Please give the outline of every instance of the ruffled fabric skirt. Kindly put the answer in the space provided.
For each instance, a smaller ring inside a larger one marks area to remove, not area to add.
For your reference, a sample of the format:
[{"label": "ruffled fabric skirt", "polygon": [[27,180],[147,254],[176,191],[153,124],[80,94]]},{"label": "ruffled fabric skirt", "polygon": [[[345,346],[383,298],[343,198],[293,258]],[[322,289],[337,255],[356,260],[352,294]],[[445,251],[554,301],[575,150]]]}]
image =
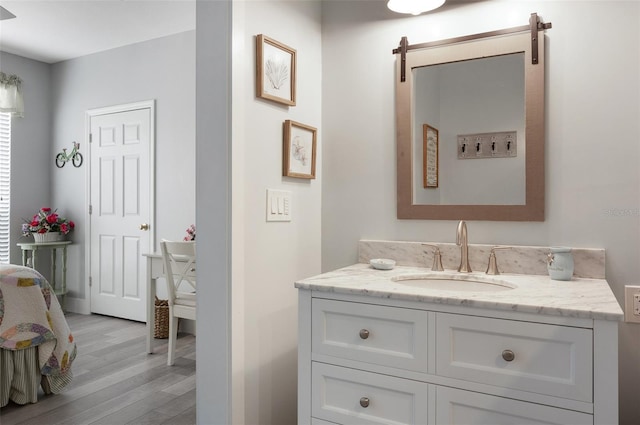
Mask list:
[{"label": "ruffled fabric skirt", "polygon": [[10,400],[18,404],[37,403],[40,386],[45,394],[59,394],[72,380],[72,374],[70,368],[65,374],[57,375],[42,375],[39,365],[38,347],[31,347],[21,350],[14,350],[0,349],[0,407],[4,407]]}]

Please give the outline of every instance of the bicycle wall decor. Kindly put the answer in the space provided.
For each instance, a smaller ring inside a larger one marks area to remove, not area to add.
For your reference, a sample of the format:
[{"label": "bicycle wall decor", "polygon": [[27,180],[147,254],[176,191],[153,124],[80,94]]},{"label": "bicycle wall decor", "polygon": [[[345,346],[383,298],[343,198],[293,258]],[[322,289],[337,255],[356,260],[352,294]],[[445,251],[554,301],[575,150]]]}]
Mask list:
[{"label": "bicycle wall decor", "polygon": [[79,152],[80,144],[74,141],[73,144],[73,148],[71,152],[67,155],[67,149],[63,148],[61,152],[56,155],[55,160],[56,166],[61,169],[66,163],[71,160],[72,164],[76,167],[81,167],[83,160],[83,155]]}]

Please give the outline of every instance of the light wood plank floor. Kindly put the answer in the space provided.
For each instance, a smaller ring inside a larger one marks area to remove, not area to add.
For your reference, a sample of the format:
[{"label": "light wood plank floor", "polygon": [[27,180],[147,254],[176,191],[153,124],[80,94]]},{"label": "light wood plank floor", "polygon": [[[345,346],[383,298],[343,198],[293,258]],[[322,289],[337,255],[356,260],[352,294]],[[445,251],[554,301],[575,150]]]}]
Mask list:
[{"label": "light wood plank floor", "polygon": [[67,319],[78,347],[78,353],[72,368],[74,378],[63,394],[55,395],[40,394],[38,403],[22,406],[11,403],[0,410],[0,424],[49,425],[57,424],[74,425],[84,424],[109,425],[142,424],[191,425],[196,424],[195,336],[180,333],[177,345],[175,366],[167,366],[167,340],[155,340],[154,354],[146,354],[145,324],[98,315],[82,315],[69,313]]}]

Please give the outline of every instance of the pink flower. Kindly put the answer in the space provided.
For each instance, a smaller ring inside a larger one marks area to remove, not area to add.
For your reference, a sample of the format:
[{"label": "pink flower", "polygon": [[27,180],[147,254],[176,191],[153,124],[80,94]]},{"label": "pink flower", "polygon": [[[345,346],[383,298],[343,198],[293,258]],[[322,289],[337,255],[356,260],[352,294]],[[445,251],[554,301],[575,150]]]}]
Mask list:
[{"label": "pink flower", "polygon": [[191,224],[186,230],[187,235],[183,238],[186,241],[191,241],[195,240],[196,234],[196,229],[194,224]]},{"label": "pink flower", "polygon": [[24,237],[32,233],[37,233],[60,232],[67,234],[75,228],[75,223],[59,215],[56,210],[48,207],[42,207],[37,214],[35,214],[31,220],[24,223],[21,229]]}]

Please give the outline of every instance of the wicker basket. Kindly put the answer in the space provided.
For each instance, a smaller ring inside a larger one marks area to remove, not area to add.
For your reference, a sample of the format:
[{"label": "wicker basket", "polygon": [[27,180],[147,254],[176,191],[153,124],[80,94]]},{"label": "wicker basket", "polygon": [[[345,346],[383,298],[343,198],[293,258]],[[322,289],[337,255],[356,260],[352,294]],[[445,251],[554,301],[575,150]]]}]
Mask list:
[{"label": "wicker basket", "polygon": [[48,232],[44,233],[32,233],[35,243],[47,243],[63,241],[66,239],[66,235],[60,232]]},{"label": "wicker basket", "polygon": [[168,300],[161,300],[156,295],[155,302],[155,310],[154,333],[154,337],[158,339],[164,339],[168,338],[169,334],[169,311]]}]

